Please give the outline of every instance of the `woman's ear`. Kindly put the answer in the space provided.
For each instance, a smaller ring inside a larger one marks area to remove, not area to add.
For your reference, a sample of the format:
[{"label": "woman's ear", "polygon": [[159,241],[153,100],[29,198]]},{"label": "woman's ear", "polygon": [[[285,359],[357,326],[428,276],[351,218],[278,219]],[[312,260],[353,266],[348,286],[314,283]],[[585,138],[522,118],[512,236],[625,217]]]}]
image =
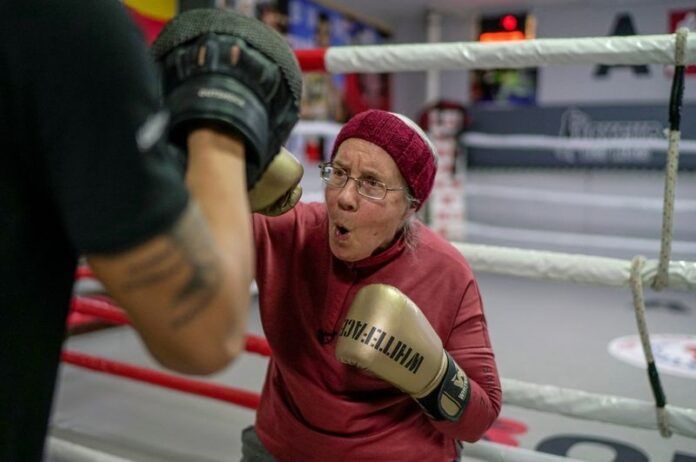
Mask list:
[{"label": "woman's ear", "polygon": [[407,220],[411,218],[415,213],[418,205],[418,202],[414,200],[415,201],[409,201],[406,209],[403,216],[403,220]]},{"label": "woman's ear", "polygon": [[418,209],[420,205],[420,201],[418,199],[412,198],[409,201],[409,211],[410,209],[413,213],[417,212]]}]

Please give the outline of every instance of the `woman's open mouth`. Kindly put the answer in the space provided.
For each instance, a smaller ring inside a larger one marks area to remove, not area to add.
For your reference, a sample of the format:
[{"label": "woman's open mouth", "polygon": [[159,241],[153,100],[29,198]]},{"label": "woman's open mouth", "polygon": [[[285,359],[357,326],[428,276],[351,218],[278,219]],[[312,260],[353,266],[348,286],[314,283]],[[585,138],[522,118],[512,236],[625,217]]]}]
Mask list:
[{"label": "woman's open mouth", "polygon": [[350,230],[344,226],[335,223],[334,228],[334,236],[337,240],[342,241],[343,241],[347,240],[350,236]]}]

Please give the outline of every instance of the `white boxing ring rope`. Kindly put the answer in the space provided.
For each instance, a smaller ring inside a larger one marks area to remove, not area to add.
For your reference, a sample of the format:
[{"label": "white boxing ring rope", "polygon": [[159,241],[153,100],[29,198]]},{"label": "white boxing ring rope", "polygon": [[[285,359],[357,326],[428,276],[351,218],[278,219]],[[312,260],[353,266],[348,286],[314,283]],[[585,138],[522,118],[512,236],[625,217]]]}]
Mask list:
[{"label": "white boxing ring rope", "polygon": [[[601,195],[601,202],[597,201],[599,195],[590,193],[554,191],[552,196],[548,194],[548,190],[514,186],[490,185],[480,183],[476,184],[466,183],[466,196],[482,196],[508,200],[519,200],[543,202],[553,204],[560,204],[578,206],[591,206],[597,208],[628,209],[647,211],[661,210],[663,205],[661,200],[623,195]],[[696,199],[684,199],[674,205],[675,211],[696,213]]]},{"label": "white boxing ring rope", "polygon": [[[657,138],[602,138],[558,137],[542,135],[522,135],[492,134],[476,132],[469,132],[462,135],[461,139],[466,147],[491,148],[505,148],[547,150],[597,150],[620,149],[637,149],[664,152],[668,150],[668,140]],[[680,140],[680,154],[696,155],[696,140]]]},{"label": "white boxing ring rope", "polygon": [[[528,250],[505,247],[452,242],[454,246],[465,256],[475,271],[543,280],[592,284],[615,287],[629,287],[632,261],[605,257],[534,250]],[[669,287],[681,290],[696,291],[696,262],[672,261],[669,267]],[[658,260],[648,260],[641,273],[645,285],[651,284],[657,273]]]},{"label": "white boxing ring rope", "polygon": [[[336,47],[320,50],[301,50],[296,53],[304,71],[322,70],[330,73],[426,71],[431,70],[513,68],[574,64],[606,64],[623,65],[654,64],[673,65],[696,64],[696,34],[682,31],[678,34],[641,36],[528,40],[519,42],[422,44]],[[654,418],[655,403],[550,386],[534,384],[502,378],[504,404],[602,422],[647,429],[661,428],[661,434],[666,437],[670,431],[696,439],[696,410],[667,405],[662,408],[667,419]],[[627,287],[632,283],[632,262],[609,258],[460,243],[454,242],[455,246],[467,259],[475,271],[539,279],[595,284],[616,287]],[[633,279],[650,286],[661,271],[666,277],[667,287],[696,292],[696,262],[671,261],[661,267],[662,261],[646,261],[637,273],[634,267]],[[571,459],[481,441],[474,444],[464,444],[464,454],[489,461],[518,461],[567,462]],[[49,450],[79,460],[115,462],[121,459],[76,447],[51,436],[47,445]],[[674,131],[670,135],[670,155],[676,157],[679,137]],[[664,142],[655,140],[639,147],[664,150]],[[693,142],[684,142],[685,152],[696,152]],[[681,41],[681,56],[675,59],[677,35]],[[335,131],[335,127],[329,124],[319,130]],[[606,140],[608,147],[616,147],[613,140]],[[626,148],[625,139],[619,147]],[[691,39],[687,47],[686,38]]]},{"label": "white boxing ring rope", "polygon": [[[655,417],[655,406],[652,402],[609,395],[605,395],[567,388],[530,383],[516,380],[503,378],[502,383],[504,403],[515,406],[538,411],[563,415],[576,418],[637,428],[650,429],[658,429]],[[664,408],[669,416],[670,427],[675,433],[692,438],[696,438],[696,409],[668,405]]]},{"label": "white boxing ring rope", "polygon": [[[675,64],[675,34],[637,36],[543,39],[508,42],[467,42],[445,43],[330,47],[325,51],[324,68],[328,73],[362,73],[478,69],[515,68],[535,67],[550,65],[609,64],[614,65]],[[688,46],[685,55],[685,64],[696,64],[696,33],[690,33]]]},{"label": "white boxing ring rope", "polygon": [[[466,147],[489,148],[505,148],[545,150],[596,150],[619,149],[639,149],[663,152],[668,149],[668,140],[661,138],[592,138],[515,134],[494,134],[478,132],[465,132],[460,139]],[[336,137],[342,126],[334,122],[301,120],[293,130],[291,135],[300,137],[316,135],[320,135],[332,139]],[[680,140],[680,154],[692,155],[696,154],[696,140]]]},{"label": "white boxing ring rope", "polygon": [[64,439],[54,436],[49,436],[46,440],[46,453],[50,454],[51,462],[132,462],[132,459],[127,459],[95,449],[68,441]]}]

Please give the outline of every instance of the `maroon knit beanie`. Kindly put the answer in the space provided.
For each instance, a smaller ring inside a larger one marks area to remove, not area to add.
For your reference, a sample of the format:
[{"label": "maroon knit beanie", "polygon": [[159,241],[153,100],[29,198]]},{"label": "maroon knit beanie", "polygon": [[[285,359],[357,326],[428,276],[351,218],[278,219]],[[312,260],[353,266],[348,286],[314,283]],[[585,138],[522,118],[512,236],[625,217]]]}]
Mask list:
[{"label": "maroon knit beanie", "polygon": [[331,156],[332,161],[342,142],[350,138],[358,138],[372,143],[382,148],[393,158],[406,182],[419,202],[416,208],[420,208],[428,197],[432,189],[436,172],[436,157],[431,144],[417,125],[406,117],[385,111],[372,109],[358,114],[350,119],[342,128],[336,138]]}]

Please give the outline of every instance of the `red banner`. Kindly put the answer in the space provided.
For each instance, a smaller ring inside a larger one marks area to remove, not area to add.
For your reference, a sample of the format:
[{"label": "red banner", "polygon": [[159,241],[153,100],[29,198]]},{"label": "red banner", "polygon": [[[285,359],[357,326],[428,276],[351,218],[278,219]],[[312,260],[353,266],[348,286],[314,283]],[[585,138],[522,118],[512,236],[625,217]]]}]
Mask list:
[{"label": "red banner", "polygon": [[[671,10],[669,13],[669,33],[673,33],[682,27],[687,27],[690,32],[696,32],[696,8],[692,9],[682,10]],[[696,74],[696,65],[688,65],[685,70],[685,74]]]}]

